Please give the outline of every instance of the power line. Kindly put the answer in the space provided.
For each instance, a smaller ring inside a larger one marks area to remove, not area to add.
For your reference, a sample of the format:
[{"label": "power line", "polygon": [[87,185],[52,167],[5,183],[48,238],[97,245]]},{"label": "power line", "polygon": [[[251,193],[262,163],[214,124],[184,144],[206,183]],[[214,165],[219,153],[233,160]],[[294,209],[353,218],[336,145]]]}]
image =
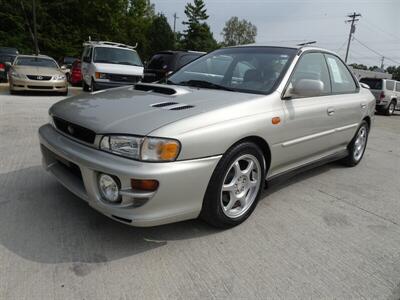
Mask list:
[{"label": "power line", "polygon": [[391,58],[386,56],[379,52],[371,48],[356,38],[354,36],[354,40],[356,40],[356,41],[367,49],[376,54],[380,56],[381,57],[383,57],[388,60],[400,65],[400,62],[397,61]]}]

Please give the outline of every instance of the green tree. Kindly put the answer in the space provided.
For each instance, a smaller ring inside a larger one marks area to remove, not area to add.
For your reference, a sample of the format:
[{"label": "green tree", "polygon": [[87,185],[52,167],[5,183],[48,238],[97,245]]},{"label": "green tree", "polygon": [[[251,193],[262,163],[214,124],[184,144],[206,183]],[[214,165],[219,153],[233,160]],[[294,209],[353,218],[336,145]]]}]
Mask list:
[{"label": "green tree", "polygon": [[157,51],[174,49],[175,40],[174,39],[174,34],[168,22],[166,17],[162,14],[158,14],[153,20],[148,31],[149,47],[153,53]]},{"label": "green tree", "polygon": [[240,21],[238,17],[231,17],[225,24],[221,34],[223,35],[224,39],[223,44],[226,46],[231,46],[247,44],[255,43],[257,32],[257,27],[250,22],[244,19]]},{"label": "green tree", "polygon": [[367,66],[362,64],[353,63],[348,66],[350,66],[354,68],[354,69],[367,70],[368,70],[368,67]]},{"label": "green tree", "polygon": [[396,80],[399,80],[400,82],[400,66],[389,66],[388,68],[387,66],[386,72],[389,72],[387,73],[392,74],[392,78]]},{"label": "green tree", "polygon": [[194,0],[193,5],[192,3],[188,3],[185,8],[185,13],[187,17],[187,21],[184,21],[183,24],[188,26],[184,33],[184,36],[181,42],[182,46],[187,49],[200,51],[204,51],[208,52],[213,50],[217,48],[218,44],[214,38],[209,25],[205,22],[208,18],[207,12],[205,6],[204,0]]}]

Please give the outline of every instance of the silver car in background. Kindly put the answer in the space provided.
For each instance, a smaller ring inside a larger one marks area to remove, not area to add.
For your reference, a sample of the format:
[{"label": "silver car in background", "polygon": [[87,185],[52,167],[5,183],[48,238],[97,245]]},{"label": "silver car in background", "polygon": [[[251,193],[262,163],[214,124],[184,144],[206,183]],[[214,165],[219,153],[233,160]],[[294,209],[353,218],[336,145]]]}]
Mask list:
[{"label": "silver car in background", "polygon": [[22,91],[31,91],[54,92],[60,93],[63,95],[68,95],[68,84],[66,76],[55,60],[50,57],[43,55],[18,55],[15,59],[9,70],[9,89],[11,94]]},{"label": "silver car in background", "polygon": [[393,114],[396,109],[400,109],[400,82],[395,80],[374,78],[361,78],[360,82],[368,85],[376,100],[376,108],[377,112],[383,113],[389,116]]},{"label": "silver car in background", "polygon": [[167,84],[141,84],[69,98],[54,105],[49,110],[50,122],[40,128],[39,133],[44,166],[67,188],[100,212],[113,219],[133,226],[152,226],[200,217],[212,225],[225,228],[234,226],[244,221],[255,208],[265,181],[320,163],[340,159],[349,166],[356,166],[363,157],[374,116],[375,100],[369,89],[362,88],[342,60],[334,53],[323,49],[307,47],[242,46],[217,50],[187,65],[168,78]]}]

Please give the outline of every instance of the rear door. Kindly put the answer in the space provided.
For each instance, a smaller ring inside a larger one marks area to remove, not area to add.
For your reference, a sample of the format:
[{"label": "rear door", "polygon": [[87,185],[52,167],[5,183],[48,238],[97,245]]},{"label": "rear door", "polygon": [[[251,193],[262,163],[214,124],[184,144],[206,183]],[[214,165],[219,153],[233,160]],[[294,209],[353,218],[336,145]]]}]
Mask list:
[{"label": "rear door", "polygon": [[351,72],[342,61],[341,59],[334,55],[330,54],[325,54],[330,76],[332,90],[332,94],[330,97],[330,105],[334,108],[334,112],[332,114],[332,120],[334,121],[335,133],[332,137],[331,141],[336,145],[341,145],[345,146],[350,142],[354,135],[363,116],[368,108],[367,107],[367,100],[360,94],[358,85]]},{"label": "rear door", "polygon": [[85,47],[82,55],[81,64],[81,68],[83,80],[89,85],[91,81],[90,74],[90,70],[89,70],[91,63],[91,47]]}]

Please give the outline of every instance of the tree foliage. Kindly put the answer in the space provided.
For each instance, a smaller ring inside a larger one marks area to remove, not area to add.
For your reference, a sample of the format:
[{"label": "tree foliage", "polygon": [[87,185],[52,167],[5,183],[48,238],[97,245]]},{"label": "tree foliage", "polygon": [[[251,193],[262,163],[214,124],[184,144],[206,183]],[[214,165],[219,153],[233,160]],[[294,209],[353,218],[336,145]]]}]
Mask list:
[{"label": "tree foliage", "polygon": [[247,44],[255,43],[257,32],[257,27],[250,22],[244,19],[240,21],[238,17],[232,17],[226,22],[224,27],[222,33],[224,39],[223,44],[226,46],[231,46]]},{"label": "tree foliage", "polygon": [[396,80],[400,81],[400,66],[390,66],[385,70],[390,74],[392,74],[392,78]]},{"label": "tree foliage", "polygon": [[204,0],[194,0],[193,5],[192,3],[188,3],[185,8],[185,13],[187,17],[187,21],[184,21],[183,24],[188,26],[183,35],[183,37],[180,43],[182,47],[191,50],[204,51],[208,52],[218,48],[218,44],[214,38],[209,25],[205,22],[208,18],[207,12],[205,6]]},{"label": "tree foliage", "polygon": [[364,70],[368,70],[368,67],[366,65],[362,64],[353,63],[348,66],[350,66],[354,68],[355,69]]}]

